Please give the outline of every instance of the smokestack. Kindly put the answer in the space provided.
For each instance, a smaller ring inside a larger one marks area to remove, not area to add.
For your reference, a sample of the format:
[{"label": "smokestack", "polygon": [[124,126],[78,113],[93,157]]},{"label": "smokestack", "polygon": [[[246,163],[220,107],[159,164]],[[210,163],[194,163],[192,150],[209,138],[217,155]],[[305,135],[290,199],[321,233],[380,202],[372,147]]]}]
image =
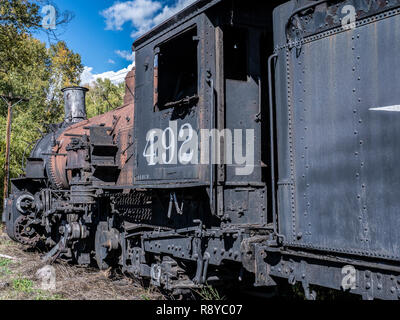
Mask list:
[{"label": "smokestack", "polygon": [[83,120],[87,119],[86,111],[85,96],[88,89],[83,87],[68,87],[61,90],[64,94],[65,123],[77,123]]}]

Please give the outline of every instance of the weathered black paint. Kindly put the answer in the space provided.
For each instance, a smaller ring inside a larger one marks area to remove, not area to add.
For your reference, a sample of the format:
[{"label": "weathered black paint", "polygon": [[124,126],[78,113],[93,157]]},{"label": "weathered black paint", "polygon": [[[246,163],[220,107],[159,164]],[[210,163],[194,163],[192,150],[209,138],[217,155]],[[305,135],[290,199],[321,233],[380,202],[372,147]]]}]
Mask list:
[{"label": "weathered black paint", "polygon": [[[178,293],[216,278],[226,284],[240,277],[244,283],[259,286],[275,286],[279,277],[292,283],[301,282],[309,299],[316,298],[309,286],[313,284],[340,290],[343,278],[342,268],[350,264],[357,271],[356,287],[350,291],[365,298],[400,299],[400,292],[398,195],[399,185],[397,112],[390,112],[380,108],[399,105],[397,69],[400,65],[398,38],[400,8],[398,1],[309,1],[271,2],[223,0],[200,0],[134,42],[136,62],[134,95],[136,111],[123,109],[88,122],[85,134],[70,133],[67,148],[58,140],[69,127],[68,121],[54,127],[52,132],[37,143],[27,163],[26,176],[13,180],[13,191],[3,216],[12,239],[36,245],[36,238],[15,229],[19,216],[30,216],[34,232],[41,234],[52,249],[47,256],[50,260],[59,255],[85,265],[95,258],[100,269],[119,263],[125,271],[135,276],[151,278],[152,283]],[[203,129],[255,129],[255,168],[250,176],[239,176],[234,173],[235,166],[215,165],[169,165],[149,166],[143,155],[148,130],[156,128],[163,130],[175,119],[179,127],[187,122],[197,131]],[[154,62],[164,45],[189,31],[197,48],[197,95],[186,104],[174,103],[157,107],[155,86],[160,76]],[[237,69],[228,65],[227,36],[233,30],[238,30],[247,49],[239,54],[243,64]],[[341,9],[346,5],[354,5],[357,13],[356,30],[346,30],[340,26]],[[66,173],[67,184],[61,185],[49,159],[67,156]]]}]

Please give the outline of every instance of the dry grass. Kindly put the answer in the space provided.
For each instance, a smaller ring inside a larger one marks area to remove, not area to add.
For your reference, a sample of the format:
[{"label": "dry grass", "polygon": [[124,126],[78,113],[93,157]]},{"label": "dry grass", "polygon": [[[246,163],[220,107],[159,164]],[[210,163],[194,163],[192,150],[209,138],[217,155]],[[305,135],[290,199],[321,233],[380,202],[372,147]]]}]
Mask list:
[{"label": "dry grass", "polygon": [[41,289],[41,281],[36,274],[38,270],[46,265],[40,260],[40,254],[10,240],[1,226],[0,233],[0,254],[10,256],[16,258],[15,260],[0,258],[0,299],[3,300],[156,300],[163,299],[162,295],[154,289],[145,289],[136,281],[110,270],[104,272],[91,268],[84,268],[70,265],[64,262],[58,261],[52,265],[56,272],[56,286],[55,290],[45,290]]}]

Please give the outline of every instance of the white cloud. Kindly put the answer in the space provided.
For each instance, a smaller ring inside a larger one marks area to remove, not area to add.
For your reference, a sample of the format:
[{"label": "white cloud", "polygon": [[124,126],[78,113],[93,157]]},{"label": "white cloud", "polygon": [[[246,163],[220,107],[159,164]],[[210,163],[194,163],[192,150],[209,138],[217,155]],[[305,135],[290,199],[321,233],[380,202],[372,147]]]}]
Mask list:
[{"label": "white cloud", "polygon": [[[141,35],[160,23],[166,20],[197,0],[175,0],[174,4],[170,6],[162,4],[163,0],[133,0],[131,1],[117,1],[109,8],[101,12],[102,15],[105,19],[107,30],[122,30],[124,25],[129,22],[134,29],[131,35],[134,38]],[[125,50],[116,50],[115,53],[128,61],[132,62],[128,67],[117,71],[110,71],[99,74],[93,74],[93,68],[86,66],[81,76],[81,84],[89,84],[99,79],[109,79],[116,84],[123,82],[127,74],[135,65],[135,59],[134,54]],[[113,65],[115,60],[110,59],[107,61]]]},{"label": "white cloud", "polygon": [[125,50],[116,50],[115,53],[126,60],[132,62],[136,59],[135,58],[134,52],[129,52]]},{"label": "white cloud", "polygon": [[94,68],[85,66],[83,72],[81,76],[81,83],[82,85],[86,84],[90,84],[100,78],[104,80],[105,79],[110,79],[114,84],[118,84],[124,82],[125,78],[128,73],[135,65],[134,61],[132,64],[131,64],[127,67],[115,72],[116,71],[110,71],[99,74],[93,74],[93,69]]},{"label": "white cloud", "polygon": [[154,25],[157,25],[166,20],[183,9],[196,1],[197,0],[177,0],[174,6],[168,7],[170,6],[165,6],[162,11],[157,15],[154,17],[153,21]]},{"label": "white cloud", "polygon": [[150,0],[131,0],[133,1],[118,2],[120,1],[115,2],[112,6],[101,13],[106,20],[106,30],[122,30],[125,23],[130,22],[134,30],[131,34],[132,38],[136,38],[149,30],[153,27],[169,18],[197,0],[175,0],[174,6],[162,5],[162,1]]},{"label": "white cloud", "polygon": [[131,22],[133,27],[138,30],[144,28],[142,29],[146,29],[150,27],[149,23],[150,23],[152,18],[162,7],[161,3],[150,0],[133,0],[135,1],[118,2],[114,3],[111,7],[103,11],[102,14],[106,19],[106,30],[122,30],[122,26],[127,22]]}]

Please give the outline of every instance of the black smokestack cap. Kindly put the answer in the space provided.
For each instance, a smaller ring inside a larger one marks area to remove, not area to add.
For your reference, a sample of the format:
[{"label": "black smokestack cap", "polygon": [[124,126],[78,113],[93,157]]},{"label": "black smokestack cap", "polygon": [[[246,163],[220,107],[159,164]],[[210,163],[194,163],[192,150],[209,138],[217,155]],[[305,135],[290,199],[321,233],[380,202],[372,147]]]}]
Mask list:
[{"label": "black smokestack cap", "polygon": [[76,123],[87,119],[85,99],[86,93],[89,89],[82,87],[67,87],[61,90],[64,94],[65,123]]}]

